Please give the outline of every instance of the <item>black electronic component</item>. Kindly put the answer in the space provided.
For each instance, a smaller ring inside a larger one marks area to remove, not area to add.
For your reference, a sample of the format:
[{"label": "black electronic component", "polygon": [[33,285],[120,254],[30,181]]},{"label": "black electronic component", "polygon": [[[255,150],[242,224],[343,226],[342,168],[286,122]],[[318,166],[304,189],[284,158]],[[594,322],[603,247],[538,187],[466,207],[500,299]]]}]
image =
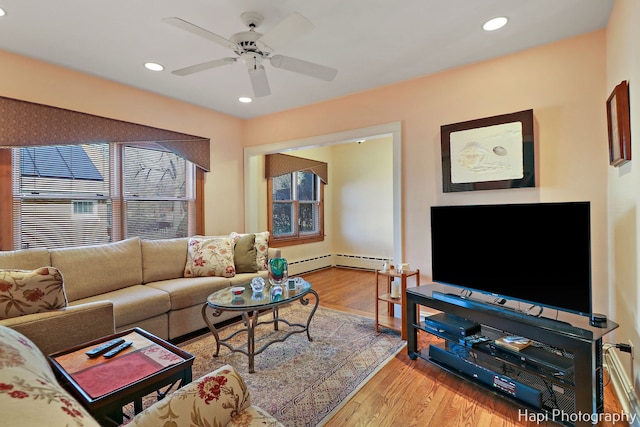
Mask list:
[{"label": "black electronic component", "polygon": [[132,345],[132,341],[127,341],[123,343],[104,354],[105,359],[106,358],[110,358],[114,356],[127,348]]},{"label": "black electronic component", "polygon": [[429,345],[429,358],[443,365],[456,370],[485,384],[494,389],[498,389],[504,393],[527,403],[536,408],[542,408],[542,393],[536,389],[506,376],[476,364],[466,359],[461,358],[437,346]]},{"label": "black electronic component", "polygon": [[445,313],[438,313],[424,318],[425,325],[433,330],[455,335],[460,336],[469,336],[480,332],[480,324],[464,319],[460,317]]},{"label": "black electronic component", "polygon": [[467,336],[460,339],[459,343],[468,347],[476,347],[483,344],[487,344],[493,341],[489,338],[485,336],[481,335],[470,335],[472,336]]},{"label": "black electronic component", "polygon": [[99,356],[111,349],[125,342],[124,338],[117,338],[106,342],[86,352],[86,355],[90,358],[94,358]]},{"label": "black electronic component", "polygon": [[591,326],[598,327],[606,327],[607,321],[607,316],[603,314],[596,313],[592,313],[590,318],[590,322]]},{"label": "black electronic component", "polygon": [[491,349],[494,354],[501,355],[509,355],[517,358],[524,364],[541,372],[545,372],[554,376],[566,377],[574,372],[574,363],[573,359],[565,357],[542,348],[532,345],[520,351],[513,351],[496,345],[492,345]]}]

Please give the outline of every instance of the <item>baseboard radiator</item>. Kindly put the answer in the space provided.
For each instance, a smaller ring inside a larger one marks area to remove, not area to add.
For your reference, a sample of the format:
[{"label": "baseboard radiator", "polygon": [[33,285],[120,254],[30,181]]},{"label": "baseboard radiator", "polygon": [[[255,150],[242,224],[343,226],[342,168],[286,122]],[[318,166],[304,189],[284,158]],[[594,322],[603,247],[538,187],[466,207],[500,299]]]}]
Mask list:
[{"label": "baseboard radiator", "polygon": [[392,259],[385,258],[381,257],[375,257],[355,255],[337,254],[335,256],[335,265],[339,267],[346,267],[353,268],[370,270],[381,269],[385,261],[392,262]]},{"label": "baseboard radiator", "polygon": [[306,259],[294,261],[288,261],[288,273],[291,277],[312,271],[320,269],[327,268],[333,266],[333,255],[321,255],[323,256],[314,257]]},{"label": "baseboard radiator", "polygon": [[393,262],[390,258],[376,257],[353,255],[337,254],[335,255],[327,254],[321,256],[298,260],[288,262],[289,268],[289,275],[293,276],[333,266],[369,270],[380,269],[385,261]]},{"label": "baseboard radiator", "polygon": [[[605,367],[608,371],[615,390],[621,404],[623,411],[628,414],[640,414],[640,405],[632,383],[623,367],[622,363],[614,347],[605,348],[604,355],[604,363]],[[640,427],[640,417],[636,416],[628,419],[629,423],[632,427]]]}]

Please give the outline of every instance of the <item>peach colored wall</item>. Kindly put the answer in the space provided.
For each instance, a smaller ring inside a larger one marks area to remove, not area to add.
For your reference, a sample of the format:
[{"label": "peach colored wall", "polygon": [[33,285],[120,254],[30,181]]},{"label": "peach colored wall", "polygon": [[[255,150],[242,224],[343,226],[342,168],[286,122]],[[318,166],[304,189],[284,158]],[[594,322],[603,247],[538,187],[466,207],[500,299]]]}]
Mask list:
[{"label": "peach colored wall", "polygon": [[[289,111],[248,120],[245,126],[244,144],[248,147],[322,135],[397,121],[402,122],[402,135],[404,255],[405,261],[424,272],[424,282],[430,279],[430,254],[429,207],[433,205],[454,204],[587,200],[592,202],[592,230],[594,304],[596,310],[607,312],[606,189],[607,165],[606,118],[603,112],[603,99],[605,95],[605,31],[592,33],[491,60]],[[536,156],[538,187],[534,189],[518,189],[454,193],[442,193],[440,145],[440,125],[518,111],[534,109],[537,143]]]},{"label": "peach colored wall", "polygon": [[[620,81],[627,79],[629,83],[632,150],[632,161],[618,168],[608,167],[608,223],[609,273],[608,279],[611,316],[621,326],[615,333],[615,342],[632,342],[635,348],[640,348],[640,319],[638,315],[640,307],[640,294],[638,282],[638,267],[640,259],[640,252],[638,248],[640,240],[639,218],[640,212],[640,170],[637,163],[640,155],[640,59],[637,42],[640,38],[640,27],[636,24],[640,19],[640,3],[636,0],[617,0],[607,26],[607,72],[606,76],[607,96]],[[640,367],[640,361],[636,360],[633,370],[627,363],[629,357],[625,354],[619,354],[629,374],[636,372],[632,382],[636,391],[640,390],[640,378],[638,374]]]},{"label": "peach colored wall", "polygon": [[205,189],[205,229],[208,234],[227,233],[232,230],[243,231],[243,155],[241,138],[243,121],[229,116],[85,74],[27,58],[0,50],[0,96],[15,98],[171,130],[211,138],[211,173],[206,174]]}]

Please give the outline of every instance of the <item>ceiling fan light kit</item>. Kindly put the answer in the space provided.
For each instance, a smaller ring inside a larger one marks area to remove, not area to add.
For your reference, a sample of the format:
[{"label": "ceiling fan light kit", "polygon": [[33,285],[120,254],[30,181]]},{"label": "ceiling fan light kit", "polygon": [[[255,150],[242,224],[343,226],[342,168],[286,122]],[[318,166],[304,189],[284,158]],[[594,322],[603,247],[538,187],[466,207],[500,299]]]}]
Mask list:
[{"label": "ceiling fan light kit", "polygon": [[313,25],[308,19],[297,13],[293,13],[280,22],[264,35],[254,30],[263,23],[263,16],[257,12],[250,11],[242,14],[240,19],[250,30],[233,34],[229,39],[225,38],[177,17],[164,18],[164,22],[214,42],[234,52],[238,57],[228,57],[193,65],[172,71],[174,75],[185,76],[221,66],[233,64],[239,60],[246,66],[255,97],[263,97],[271,93],[267,76],[263,63],[267,58],[273,67],[283,69],[326,81],[332,81],[338,73],[336,69],[304,60],[281,55],[271,55],[271,53],[313,29]]}]

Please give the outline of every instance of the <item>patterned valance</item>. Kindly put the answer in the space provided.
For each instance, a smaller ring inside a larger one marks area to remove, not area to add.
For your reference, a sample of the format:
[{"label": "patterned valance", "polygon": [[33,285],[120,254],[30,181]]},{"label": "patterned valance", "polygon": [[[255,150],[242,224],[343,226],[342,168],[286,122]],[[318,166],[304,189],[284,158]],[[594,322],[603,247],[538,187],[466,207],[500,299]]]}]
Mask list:
[{"label": "patterned valance", "polygon": [[269,178],[298,171],[310,172],[318,175],[325,184],[328,184],[328,168],[327,163],[314,160],[287,155],[278,153],[279,154],[270,154],[266,155],[265,164],[265,177]]},{"label": "patterned valance", "polygon": [[192,162],[205,171],[210,171],[210,139],[123,121],[10,98],[0,97],[0,147],[34,146],[99,143],[109,142],[120,143],[154,143]]}]

